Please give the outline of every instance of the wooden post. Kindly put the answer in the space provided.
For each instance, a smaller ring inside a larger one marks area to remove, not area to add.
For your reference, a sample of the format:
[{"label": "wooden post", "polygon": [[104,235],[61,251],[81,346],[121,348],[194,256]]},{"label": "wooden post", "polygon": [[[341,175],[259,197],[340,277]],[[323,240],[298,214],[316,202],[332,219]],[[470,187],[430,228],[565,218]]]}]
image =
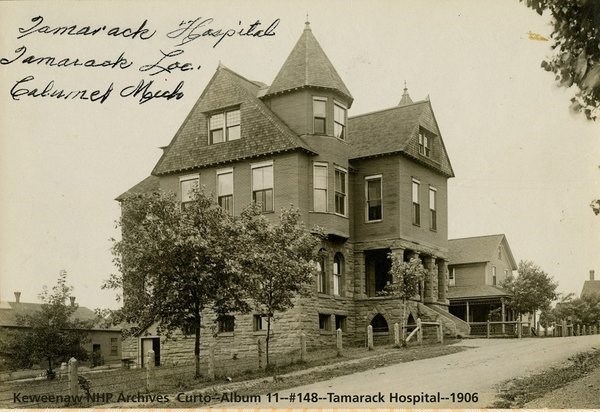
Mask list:
[{"label": "wooden post", "polygon": [[545,327],[544,325],[544,336],[547,337],[548,335],[548,326],[547,323]]},{"label": "wooden post", "polygon": [[442,344],[443,344],[444,335],[443,328],[443,323],[441,317],[438,316],[437,320],[438,324],[437,331],[438,329],[438,342]]},{"label": "wooden post", "polygon": [[339,357],[343,356],[342,351],[343,353],[342,331],[341,328],[340,328],[336,330],[336,344],[337,356]]},{"label": "wooden post", "polygon": [[466,301],[466,318],[465,320],[468,324],[470,322],[469,303],[470,302]]},{"label": "wooden post", "polygon": [[505,328],[505,324],[504,322],[506,321],[505,316],[505,301],[503,297],[501,299],[501,303],[502,319],[501,317],[502,324],[501,329],[502,327],[502,335],[505,335],[506,331]]},{"label": "wooden post", "polygon": [[399,348],[401,347],[400,340],[400,328],[398,323],[395,323],[394,326],[394,346],[395,348]]},{"label": "wooden post", "polygon": [[586,329],[586,325],[583,325],[582,328],[582,335],[586,335],[587,333]]},{"label": "wooden post", "polygon": [[577,336],[581,336],[581,324],[578,323],[577,326]]},{"label": "wooden post", "polygon": [[488,318],[487,323],[486,336],[488,340],[490,337],[490,321]]},{"label": "wooden post", "polygon": [[517,335],[520,340],[522,337],[522,325],[521,321],[518,321],[516,325],[517,327]]},{"label": "wooden post", "polygon": [[372,325],[368,325],[367,330],[367,334],[368,350],[374,350],[373,337],[373,329]]},{"label": "wooden post", "polygon": [[306,362],[307,352],[306,341],[306,337],[305,333],[301,333],[300,338],[300,350],[301,348],[300,354],[300,358],[301,362]]},{"label": "wooden post", "polygon": [[563,337],[564,337],[568,336],[566,324],[566,320],[562,320],[561,335]]},{"label": "wooden post", "polygon": [[211,341],[209,348],[207,371],[207,375],[208,379],[213,380],[215,379],[215,350],[214,345]]},{"label": "wooden post", "polygon": [[78,362],[75,358],[71,358],[68,362],[68,369],[69,391],[69,396],[77,396],[78,392]]},{"label": "wooden post", "polygon": [[423,341],[423,335],[422,322],[420,318],[417,318],[417,330],[418,328],[417,335],[417,341],[419,345],[422,345]]},{"label": "wooden post", "polygon": [[263,368],[263,362],[264,352],[263,339],[259,337],[257,342],[258,360],[258,368],[261,369]]},{"label": "wooden post", "polygon": [[146,357],[146,389],[149,393],[155,389],[155,354],[153,350],[148,350]]}]

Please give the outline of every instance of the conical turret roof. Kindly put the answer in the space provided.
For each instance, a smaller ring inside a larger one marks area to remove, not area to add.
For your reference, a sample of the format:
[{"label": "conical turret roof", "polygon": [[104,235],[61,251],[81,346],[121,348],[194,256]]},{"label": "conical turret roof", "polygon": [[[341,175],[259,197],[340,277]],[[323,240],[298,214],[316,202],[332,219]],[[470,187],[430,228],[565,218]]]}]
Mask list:
[{"label": "conical turret roof", "polygon": [[353,99],[350,92],[347,88],[323,50],[314,36],[307,21],[306,26],[302,34],[265,95],[271,95],[305,87],[313,87],[331,89],[340,93],[349,99],[351,104]]}]

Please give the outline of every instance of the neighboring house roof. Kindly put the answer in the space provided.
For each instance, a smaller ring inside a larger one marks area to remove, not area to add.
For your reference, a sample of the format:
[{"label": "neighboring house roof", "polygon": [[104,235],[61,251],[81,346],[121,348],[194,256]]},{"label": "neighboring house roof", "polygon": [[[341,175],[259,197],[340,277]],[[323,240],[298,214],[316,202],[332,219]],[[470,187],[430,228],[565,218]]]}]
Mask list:
[{"label": "neighboring house roof", "polygon": [[[251,158],[294,150],[303,150],[311,154],[316,154],[302,138],[297,135],[257,97],[261,84],[248,80],[224,66],[220,65],[198,100],[163,153],[151,174],[161,175]],[[208,120],[211,113],[231,107],[240,107],[241,121],[241,139],[218,144],[208,144]]]},{"label": "neighboring house roof", "polygon": [[265,96],[289,91],[305,87],[315,87],[329,89],[336,91],[350,99],[350,106],[353,99],[351,94],[338,74],[336,70],[322,49],[312,32],[307,22],[305,29],[271,85],[266,92]]},{"label": "neighboring house roof", "polygon": [[[42,304],[37,303],[19,302],[3,302],[2,308],[0,308],[0,327],[19,327],[24,325],[20,325],[17,318],[21,316],[30,316],[41,310]],[[78,306],[71,316],[71,319],[83,321],[97,321],[97,317],[94,311],[84,306]],[[97,330],[97,329],[118,331],[121,329],[113,328],[103,328],[98,326],[91,329]]]},{"label": "neighboring house roof", "polygon": [[588,295],[596,294],[600,295],[600,280],[589,280],[585,281],[582,289],[581,296]]},{"label": "neighboring house roof", "polygon": [[[421,163],[434,168],[450,177],[454,175],[429,99],[417,102],[404,104],[383,110],[355,116],[348,119],[348,142],[352,151],[351,158],[357,159],[395,153],[402,153]],[[436,149],[430,158],[418,154],[418,135],[421,127],[436,135],[440,139]]]},{"label": "neighboring house roof", "polygon": [[490,297],[495,297],[510,296],[509,293],[500,288],[496,286],[486,285],[479,285],[477,286],[466,286],[450,287],[448,290],[448,299],[458,299]]},{"label": "neighboring house roof", "polygon": [[159,187],[159,178],[155,176],[149,176],[125,192],[118,196],[115,200],[122,201],[126,198],[133,195],[141,193],[147,193],[151,192],[158,191]]},{"label": "neighboring house roof", "polygon": [[517,270],[517,266],[505,236],[504,234],[491,235],[454,239],[449,239],[448,243],[449,247],[449,264],[453,265],[475,263],[487,262],[491,261],[499,246],[503,244],[506,255],[513,270]]}]

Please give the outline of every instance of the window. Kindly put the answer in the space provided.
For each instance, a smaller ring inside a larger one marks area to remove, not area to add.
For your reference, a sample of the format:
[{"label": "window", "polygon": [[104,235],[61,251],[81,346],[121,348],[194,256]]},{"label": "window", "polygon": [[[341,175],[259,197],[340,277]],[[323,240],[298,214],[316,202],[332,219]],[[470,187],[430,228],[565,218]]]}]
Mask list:
[{"label": "window", "polygon": [[346,331],[346,321],[347,317],[342,315],[335,315],[335,327],[336,331],[339,329],[341,329],[343,333],[344,332]]},{"label": "window", "polygon": [[235,319],[234,316],[228,315],[222,315],[224,316],[219,316],[217,320],[218,329],[218,333],[229,333],[234,332]]},{"label": "window", "polygon": [[429,186],[429,199],[430,221],[430,229],[433,230],[437,230],[437,190],[433,187]]},{"label": "window", "polygon": [[256,331],[266,331],[268,326],[267,315],[259,314],[257,314],[253,316],[253,330]]},{"label": "window", "polygon": [[314,212],[327,212],[327,185],[328,167],[326,163],[315,163],[313,169],[313,178],[314,200]]},{"label": "window", "polygon": [[193,192],[198,188],[199,184],[199,177],[197,174],[195,175],[184,176],[180,177],[180,186],[181,202],[184,209],[186,204],[192,201],[193,197]]},{"label": "window", "polygon": [[325,269],[326,267],[326,257],[327,251],[324,249],[320,249],[319,254],[319,261],[317,262],[318,274],[318,293],[327,293],[327,288],[326,281],[327,281]]},{"label": "window", "polygon": [[380,174],[376,176],[370,176],[365,178],[366,182],[366,201],[367,217],[367,221],[378,221],[382,219],[382,179]]},{"label": "window", "polygon": [[419,145],[419,153],[427,157],[430,157],[431,151],[431,138],[421,130],[419,133],[418,139]]},{"label": "window", "polygon": [[252,197],[253,201],[261,204],[263,212],[269,212],[274,210],[273,201],[273,167],[272,162],[265,164],[252,165]]},{"label": "window", "polygon": [[217,171],[217,193],[218,203],[220,207],[221,207],[229,213],[233,215],[233,169],[227,169],[223,170]]},{"label": "window", "polygon": [[226,141],[236,140],[240,138],[241,134],[240,117],[240,109],[224,112],[211,115],[209,119],[209,134],[210,144],[220,143]]},{"label": "window", "polygon": [[376,333],[383,334],[387,334],[389,331],[388,323],[382,314],[378,313],[371,321],[370,325],[371,325],[373,329],[373,333],[378,334]]},{"label": "window", "polygon": [[449,272],[449,286],[455,286],[456,278],[456,273],[455,268],[452,268]]},{"label": "window", "polygon": [[346,216],[347,204],[347,195],[346,190],[347,184],[347,172],[341,169],[337,168],[335,170],[335,213]]},{"label": "window", "polygon": [[344,271],[343,264],[343,257],[341,253],[337,253],[334,258],[333,269],[333,294],[337,296],[342,295],[342,287],[343,269]]},{"label": "window", "polygon": [[341,104],[335,101],[334,106],[334,136],[341,139],[345,139],[346,135],[345,130],[346,117],[346,113],[347,109]]},{"label": "window", "polygon": [[314,130],[314,134],[326,134],[326,104],[327,100],[326,98],[314,97],[313,100],[313,108]]},{"label": "window", "polygon": [[319,314],[319,329],[323,331],[330,331],[331,329],[331,316],[328,314]]},{"label": "window", "polygon": [[420,226],[420,188],[420,181],[413,179],[412,184],[412,194],[413,216],[413,224],[419,226]]},{"label": "window", "polygon": [[492,266],[492,285],[496,285],[497,284],[497,280],[496,267],[494,266]]},{"label": "window", "polygon": [[111,346],[110,354],[111,356],[115,356],[118,355],[118,338],[110,338],[110,342]]}]

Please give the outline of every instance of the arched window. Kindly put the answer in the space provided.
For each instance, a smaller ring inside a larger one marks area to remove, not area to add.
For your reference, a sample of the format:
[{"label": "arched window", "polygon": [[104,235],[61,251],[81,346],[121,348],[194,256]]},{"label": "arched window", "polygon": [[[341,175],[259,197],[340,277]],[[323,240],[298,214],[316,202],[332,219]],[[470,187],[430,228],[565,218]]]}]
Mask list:
[{"label": "arched window", "polygon": [[327,253],[326,249],[323,248],[319,250],[318,257],[317,265],[318,271],[318,293],[327,293],[326,274],[325,270],[326,266],[326,259]]},{"label": "arched window", "polygon": [[371,320],[371,324],[374,333],[387,333],[389,332],[389,328],[387,322],[383,316],[383,315],[379,313]]},{"label": "arched window", "polygon": [[334,257],[333,270],[333,294],[338,296],[342,294],[342,281],[344,270],[344,263],[343,256],[341,253],[337,253]]}]

